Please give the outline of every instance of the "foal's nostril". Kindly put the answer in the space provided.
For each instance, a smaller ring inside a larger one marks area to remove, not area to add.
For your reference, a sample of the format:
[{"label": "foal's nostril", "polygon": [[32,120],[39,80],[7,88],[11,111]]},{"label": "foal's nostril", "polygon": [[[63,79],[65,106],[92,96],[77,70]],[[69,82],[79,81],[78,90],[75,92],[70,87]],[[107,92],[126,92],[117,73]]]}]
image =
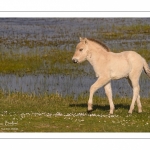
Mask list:
[{"label": "foal's nostril", "polygon": [[76,59],[72,59],[73,62],[76,63],[79,61]]}]

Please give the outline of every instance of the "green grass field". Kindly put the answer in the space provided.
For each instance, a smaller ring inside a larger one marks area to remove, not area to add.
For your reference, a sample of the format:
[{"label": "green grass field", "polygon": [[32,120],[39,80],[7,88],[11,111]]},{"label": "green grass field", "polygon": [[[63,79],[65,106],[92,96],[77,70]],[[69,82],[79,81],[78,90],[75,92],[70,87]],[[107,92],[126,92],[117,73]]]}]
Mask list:
[{"label": "green grass field", "polygon": [[107,98],[102,98],[95,96],[94,99],[94,110],[91,114],[87,114],[86,109],[87,111],[87,103],[88,97],[79,96],[77,100],[73,100],[72,96],[63,97],[58,94],[54,94],[48,95],[48,94],[36,96],[34,94],[12,93],[4,94],[2,91],[0,94],[0,129],[1,132],[150,132],[150,110],[149,99],[141,99],[143,107],[143,111],[140,115],[137,111],[137,106],[132,115],[128,114],[129,104],[130,106],[131,100],[128,98],[114,98],[114,102],[116,110],[115,110],[113,115],[109,115],[109,107]]}]

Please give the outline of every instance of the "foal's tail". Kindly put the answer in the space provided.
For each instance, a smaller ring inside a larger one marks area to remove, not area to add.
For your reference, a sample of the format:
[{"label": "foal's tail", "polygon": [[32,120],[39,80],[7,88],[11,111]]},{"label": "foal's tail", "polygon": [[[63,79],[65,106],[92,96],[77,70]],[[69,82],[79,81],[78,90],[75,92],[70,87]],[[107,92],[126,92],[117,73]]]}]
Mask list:
[{"label": "foal's tail", "polygon": [[145,59],[143,59],[144,64],[143,68],[144,66],[144,70],[145,72],[148,76],[150,79],[150,69]]}]

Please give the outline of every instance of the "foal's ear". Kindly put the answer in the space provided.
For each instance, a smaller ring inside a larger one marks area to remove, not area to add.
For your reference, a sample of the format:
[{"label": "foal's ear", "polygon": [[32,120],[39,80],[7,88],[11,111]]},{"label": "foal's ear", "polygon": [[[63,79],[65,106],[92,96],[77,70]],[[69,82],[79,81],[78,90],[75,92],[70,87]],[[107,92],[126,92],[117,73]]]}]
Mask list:
[{"label": "foal's ear", "polygon": [[83,41],[83,38],[81,37],[79,37],[80,42]]},{"label": "foal's ear", "polygon": [[87,41],[87,38],[85,38],[80,37],[79,36],[80,42],[84,41],[86,45]]},{"label": "foal's ear", "polygon": [[87,38],[84,38],[85,44],[89,43],[88,42]]}]

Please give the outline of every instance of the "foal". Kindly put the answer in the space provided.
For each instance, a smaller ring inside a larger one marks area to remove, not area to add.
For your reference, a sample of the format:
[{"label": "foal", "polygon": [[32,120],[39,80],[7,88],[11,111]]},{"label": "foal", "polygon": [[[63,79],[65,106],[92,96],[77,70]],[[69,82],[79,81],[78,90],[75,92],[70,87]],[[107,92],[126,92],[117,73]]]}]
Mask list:
[{"label": "foal", "polygon": [[134,108],[135,102],[136,101],[137,101],[138,111],[140,114],[142,111],[142,107],[141,105],[139,91],[140,91],[139,80],[141,74],[143,69],[144,69],[145,73],[150,77],[150,71],[149,67],[144,58],[137,53],[133,51],[126,51],[119,53],[115,53],[111,52],[107,46],[100,42],[92,39],[84,38],[80,38],[80,42],[77,44],[75,53],[72,59],[73,63],[80,63],[86,60],[88,60],[91,65],[92,65],[95,72],[97,78],[98,78],[96,82],[91,86],[90,90],[90,94],[88,102],[88,111],[92,111],[93,99],[93,95],[95,92],[97,90],[103,86],[104,86],[105,92],[108,98],[110,106],[110,114],[113,114],[114,108],[115,108],[113,102],[112,97],[111,80],[121,79],[122,78],[126,78],[133,89],[133,96],[129,111],[131,115]]}]

